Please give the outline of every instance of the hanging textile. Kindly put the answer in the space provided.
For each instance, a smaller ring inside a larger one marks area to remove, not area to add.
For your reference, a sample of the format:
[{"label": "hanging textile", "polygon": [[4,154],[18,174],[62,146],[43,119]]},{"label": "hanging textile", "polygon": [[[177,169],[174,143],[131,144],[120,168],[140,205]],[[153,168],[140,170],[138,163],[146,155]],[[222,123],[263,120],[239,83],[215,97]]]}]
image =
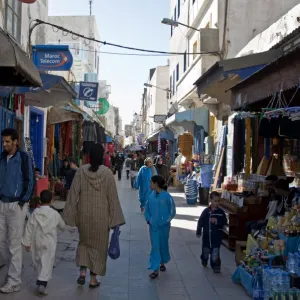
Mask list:
[{"label": "hanging textile", "polygon": [[46,129],[47,145],[47,157],[50,163],[53,159],[54,147],[54,125],[52,125],[48,124]]},{"label": "hanging textile", "polygon": [[95,142],[97,139],[97,134],[95,126],[95,124],[91,122],[85,121],[83,124],[83,141],[86,142]]},{"label": "hanging textile", "polygon": [[246,151],[245,160],[245,178],[248,179],[251,169],[251,121],[248,117],[246,120],[245,118],[246,136],[245,153]]},{"label": "hanging textile", "polygon": [[258,133],[259,127],[259,120],[258,116],[253,117],[255,118],[251,118],[251,122],[252,138],[251,152],[252,160],[252,172],[253,174],[256,173],[257,168],[260,162],[259,155],[259,147],[258,149],[259,141],[259,137]]},{"label": "hanging textile", "polygon": [[245,119],[235,118],[234,121],[234,126],[233,147],[233,174],[235,174],[239,173],[243,170],[244,166],[245,146]]},{"label": "hanging textile", "polygon": [[25,150],[28,154],[29,152],[30,157],[31,157],[34,168],[36,167],[35,158],[34,160],[34,155],[32,147],[32,145],[31,141],[29,137],[26,137],[25,140]]},{"label": "hanging textile", "polygon": [[71,153],[72,147],[72,121],[68,121],[70,122],[65,122],[65,143],[64,152],[64,156],[67,157],[73,154]]},{"label": "hanging textile", "polygon": [[161,147],[161,141],[160,132],[158,135],[158,142],[157,151],[159,155],[160,153],[162,148]]},{"label": "hanging textile", "polygon": [[266,138],[274,138],[279,136],[279,126],[280,124],[279,119],[275,118],[277,119],[272,118],[272,119],[263,118],[260,123],[259,130],[259,135]]}]

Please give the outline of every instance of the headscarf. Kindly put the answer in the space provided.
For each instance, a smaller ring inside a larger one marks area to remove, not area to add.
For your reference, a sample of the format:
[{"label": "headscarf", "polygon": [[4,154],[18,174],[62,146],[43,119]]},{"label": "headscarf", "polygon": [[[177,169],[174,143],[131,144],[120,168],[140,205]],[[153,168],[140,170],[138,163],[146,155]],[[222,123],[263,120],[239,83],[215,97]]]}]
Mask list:
[{"label": "headscarf", "polygon": [[152,170],[152,176],[156,175],[157,173],[155,168],[153,164],[152,158],[148,157],[147,157],[144,162],[145,166],[147,166],[147,163],[150,162],[151,164],[151,166],[150,166]]},{"label": "headscarf", "polygon": [[153,163],[156,168],[160,168],[163,164],[159,165],[158,163],[160,159],[163,160],[163,157],[161,155],[157,155],[154,159],[154,162]]}]

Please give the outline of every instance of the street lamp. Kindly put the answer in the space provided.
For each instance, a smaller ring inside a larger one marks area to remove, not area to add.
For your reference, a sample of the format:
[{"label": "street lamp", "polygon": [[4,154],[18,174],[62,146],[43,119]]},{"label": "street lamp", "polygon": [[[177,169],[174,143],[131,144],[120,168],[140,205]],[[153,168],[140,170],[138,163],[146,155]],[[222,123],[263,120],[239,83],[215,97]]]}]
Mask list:
[{"label": "street lamp", "polygon": [[170,93],[172,91],[170,89],[166,88],[162,88],[151,84],[145,83],[144,82],[144,86],[147,87],[152,88],[156,88]]},{"label": "street lamp", "polygon": [[160,22],[163,24],[172,26],[177,27],[180,25],[196,31],[200,32],[200,29],[194,28],[196,27],[192,27],[183,23],[170,19],[166,18],[165,18]]}]

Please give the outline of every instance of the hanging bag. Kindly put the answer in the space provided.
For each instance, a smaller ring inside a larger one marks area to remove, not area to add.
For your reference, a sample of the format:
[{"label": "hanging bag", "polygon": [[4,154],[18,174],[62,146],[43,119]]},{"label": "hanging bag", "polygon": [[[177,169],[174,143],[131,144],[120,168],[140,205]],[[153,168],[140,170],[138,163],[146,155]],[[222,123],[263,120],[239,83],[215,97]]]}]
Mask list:
[{"label": "hanging bag", "polygon": [[118,259],[120,256],[120,252],[119,237],[120,233],[119,226],[116,226],[111,237],[110,243],[109,247],[108,252],[109,257],[114,260]]}]

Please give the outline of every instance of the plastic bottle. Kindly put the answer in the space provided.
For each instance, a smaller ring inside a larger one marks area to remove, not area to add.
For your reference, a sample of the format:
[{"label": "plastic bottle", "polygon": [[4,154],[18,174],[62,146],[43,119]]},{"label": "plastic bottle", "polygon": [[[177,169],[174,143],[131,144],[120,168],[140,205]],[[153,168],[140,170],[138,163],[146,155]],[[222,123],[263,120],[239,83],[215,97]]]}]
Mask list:
[{"label": "plastic bottle", "polygon": [[261,268],[257,268],[256,271],[255,275],[255,279],[253,291],[253,295],[252,299],[255,300],[264,300],[263,280],[263,272]]},{"label": "plastic bottle", "polygon": [[289,273],[294,274],[296,273],[296,269],[298,268],[298,266],[296,267],[296,263],[294,255],[291,253],[289,253],[288,258],[287,265],[287,269]]}]

